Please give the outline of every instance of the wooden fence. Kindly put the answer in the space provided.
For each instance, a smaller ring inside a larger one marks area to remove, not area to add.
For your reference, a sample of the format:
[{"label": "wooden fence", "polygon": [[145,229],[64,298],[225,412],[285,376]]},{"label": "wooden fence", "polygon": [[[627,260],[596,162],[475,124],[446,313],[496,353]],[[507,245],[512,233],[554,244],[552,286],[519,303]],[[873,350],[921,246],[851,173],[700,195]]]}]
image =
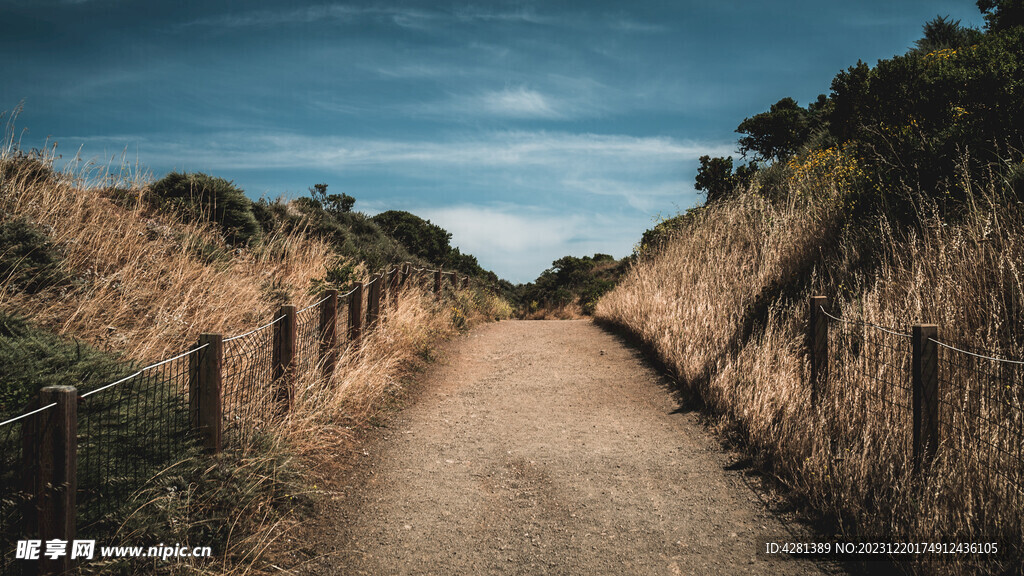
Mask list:
[{"label": "wooden fence", "polygon": [[[20,472],[23,500],[15,517],[17,525],[0,526],[8,535],[3,544],[11,544],[12,538],[70,544],[76,536],[82,504],[77,499],[81,492],[79,452],[81,439],[79,407],[87,397],[98,392],[107,393],[158,366],[173,366],[173,362],[184,362],[180,387],[166,386],[170,379],[157,377],[157,385],[184,392],[185,398],[178,399],[187,409],[189,436],[212,456],[225,449],[225,348],[272,328],[272,344],[269,356],[273,410],[276,417],[286,414],[294,405],[299,350],[315,350],[316,360],[307,362],[303,367],[322,369],[324,376],[333,374],[339,358],[339,341],[343,338],[353,351],[358,351],[366,334],[384,322],[387,307],[395,305],[399,291],[415,283],[440,299],[447,289],[466,289],[470,279],[455,272],[415,268],[409,263],[372,276],[366,283],[358,282],[350,292],[339,297],[338,290],[325,290],[317,303],[300,311],[291,305],[281,306],[269,324],[243,335],[228,338],[216,333],[203,333],[190,351],[139,370],[133,375],[82,395],[75,386],[51,386],[43,388],[25,413],[0,425],[10,431],[20,424],[20,459]],[[4,561],[0,565],[0,574],[60,575],[74,568],[75,562],[70,553],[54,558],[39,553],[38,560],[14,563],[10,557],[14,550],[3,550]],[[300,325],[309,313],[316,319],[315,342],[300,342]],[[249,357],[242,377],[267,368],[256,366],[264,356]],[[339,299],[346,299],[347,314],[339,315]],[[89,448],[109,438],[98,433]],[[144,420],[152,415],[134,412],[128,416]],[[115,409],[127,414],[130,409],[112,403]],[[103,483],[102,472],[89,483]],[[339,323],[344,325],[343,337],[339,339]],[[158,442],[160,438],[144,438],[140,440]],[[245,400],[232,398],[233,405]]]}]

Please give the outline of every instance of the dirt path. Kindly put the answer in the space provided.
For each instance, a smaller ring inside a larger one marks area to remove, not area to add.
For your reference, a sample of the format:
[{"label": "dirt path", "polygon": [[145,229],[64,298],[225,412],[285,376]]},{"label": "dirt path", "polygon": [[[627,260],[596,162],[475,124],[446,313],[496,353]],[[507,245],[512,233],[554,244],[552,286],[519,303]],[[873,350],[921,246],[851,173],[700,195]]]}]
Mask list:
[{"label": "dirt path", "polygon": [[727,470],[732,461],[699,424],[696,415],[681,409],[658,377],[631,348],[587,321],[509,321],[480,327],[464,338],[442,365],[432,369],[415,404],[399,413],[364,447],[368,455],[341,483],[345,489],[317,527],[329,556],[308,570],[314,574],[821,574],[822,565],[761,554],[765,541],[793,541],[801,532],[772,516],[744,480],[744,472]]}]

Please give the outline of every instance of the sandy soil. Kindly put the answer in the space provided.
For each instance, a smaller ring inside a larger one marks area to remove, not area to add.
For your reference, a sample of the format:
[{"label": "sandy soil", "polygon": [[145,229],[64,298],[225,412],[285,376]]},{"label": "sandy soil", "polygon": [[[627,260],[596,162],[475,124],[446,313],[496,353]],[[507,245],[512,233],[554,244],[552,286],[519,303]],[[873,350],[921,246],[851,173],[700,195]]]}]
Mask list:
[{"label": "sandy soil", "polygon": [[479,327],[457,342],[446,359],[426,372],[415,401],[374,432],[360,450],[366,455],[336,481],[337,496],[321,505],[318,517],[307,528],[322,557],[302,570],[314,575],[343,574],[835,574],[836,566],[763,554],[764,542],[808,541],[800,526],[782,521],[766,507],[750,472],[733,465],[738,457],[725,453],[692,412],[678,402],[663,381],[630,346],[587,321],[508,321]]}]

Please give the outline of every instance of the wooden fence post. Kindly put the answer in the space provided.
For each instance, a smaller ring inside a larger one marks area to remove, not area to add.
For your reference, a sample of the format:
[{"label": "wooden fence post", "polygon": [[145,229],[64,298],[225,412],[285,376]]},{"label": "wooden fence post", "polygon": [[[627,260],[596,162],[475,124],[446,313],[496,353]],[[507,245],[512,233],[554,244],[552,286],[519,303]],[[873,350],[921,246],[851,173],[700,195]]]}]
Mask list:
[{"label": "wooden fence post", "polygon": [[274,400],[278,405],[279,413],[285,413],[291,409],[294,396],[294,357],[296,345],[296,307],[291,305],[285,305],[280,308],[277,316],[280,320],[274,323],[272,365],[272,377],[276,385]]},{"label": "wooden fence post", "polygon": [[404,287],[408,282],[410,277],[411,271],[411,262],[405,262],[402,267],[400,284]]},{"label": "wooden fence post", "polygon": [[376,325],[380,312],[380,304],[382,293],[382,285],[384,282],[382,275],[376,275],[371,280],[366,318],[366,323],[367,329],[371,329]]},{"label": "wooden fence post", "polygon": [[362,331],[362,306],[363,284],[360,282],[356,282],[352,292],[349,296],[348,309],[348,340],[357,346],[360,340]]},{"label": "wooden fence post", "polygon": [[912,380],[913,402],[913,461],[915,473],[927,468],[935,456],[939,442],[938,419],[939,396],[938,383],[938,364],[937,345],[933,340],[937,340],[937,324],[919,324],[912,327]]},{"label": "wooden fence post", "polygon": [[810,364],[811,400],[812,407],[818,407],[828,383],[828,320],[823,311],[828,305],[827,296],[811,296],[809,302],[808,338],[807,342]]},{"label": "wooden fence post", "polygon": [[389,275],[388,286],[388,304],[393,308],[397,303],[397,296],[399,291],[400,279],[400,269],[397,267],[391,271]]},{"label": "wooden fence post", "polygon": [[435,273],[434,284],[434,291],[435,295],[439,295],[441,291],[442,285],[442,271],[438,269]]},{"label": "wooden fence post", "polygon": [[454,272],[453,271],[451,280],[452,282],[452,286],[453,290],[457,291],[459,288],[459,276],[458,272]]},{"label": "wooden fence post", "polygon": [[319,359],[322,364],[324,376],[328,378],[333,374],[337,359],[337,307],[338,291],[333,289],[325,291],[325,298],[320,305],[319,331],[320,337]]},{"label": "wooden fence post", "polygon": [[222,383],[223,339],[221,334],[204,333],[199,336],[198,345],[206,347],[190,355],[189,407],[191,428],[197,432],[204,449],[213,454],[221,453],[222,447]]},{"label": "wooden fence post", "polygon": [[[40,408],[55,402],[56,406],[37,414],[30,425],[35,427],[31,434],[26,435],[25,460],[31,463],[31,492],[36,498],[34,526],[38,531],[39,538],[44,542],[55,539],[70,543],[74,540],[76,532],[77,448],[78,420],[77,416],[78,392],[74,386],[49,386],[41,389],[39,393]],[[64,574],[74,567],[69,553],[55,559],[45,556],[45,550],[29,569],[35,568],[38,574]]]}]

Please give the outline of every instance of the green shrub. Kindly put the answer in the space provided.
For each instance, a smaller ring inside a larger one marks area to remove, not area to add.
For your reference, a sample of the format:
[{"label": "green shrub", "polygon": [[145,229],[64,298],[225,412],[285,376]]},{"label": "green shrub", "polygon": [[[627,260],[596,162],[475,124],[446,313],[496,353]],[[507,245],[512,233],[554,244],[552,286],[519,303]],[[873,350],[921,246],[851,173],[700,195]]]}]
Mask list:
[{"label": "green shrub", "polygon": [[36,293],[48,287],[67,282],[69,278],[62,268],[62,254],[45,233],[25,220],[21,218],[0,223],[0,285],[6,284],[7,288],[30,293]]},{"label": "green shrub", "polygon": [[219,224],[227,241],[234,244],[244,244],[256,239],[261,235],[262,229],[253,212],[253,203],[247,198],[242,190],[236,187],[230,181],[200,173],[183,173],[173,172],[151,185],[150,190],[160,208],[176,211],[187,217],[194,219],[211,220]]},{"label": "green shrub", "polygon": [[128,373],[128,367],[106,354],[79,342],[64,340],[50,333],[32,327],[22,320],[0,313],[0,415],[14,415],[44,386],[73,384],[83,390],[91,389],[108,383]]},{"label": "green shrub", "polygon": [[324,278],[318,278],[311,281],[310,293],[315,295],[325,290],[332,289],[337,290],[342,293],[349,291],[351,289],[354,278],[354,268],[351,263],[340,261],[328,267]]}]

